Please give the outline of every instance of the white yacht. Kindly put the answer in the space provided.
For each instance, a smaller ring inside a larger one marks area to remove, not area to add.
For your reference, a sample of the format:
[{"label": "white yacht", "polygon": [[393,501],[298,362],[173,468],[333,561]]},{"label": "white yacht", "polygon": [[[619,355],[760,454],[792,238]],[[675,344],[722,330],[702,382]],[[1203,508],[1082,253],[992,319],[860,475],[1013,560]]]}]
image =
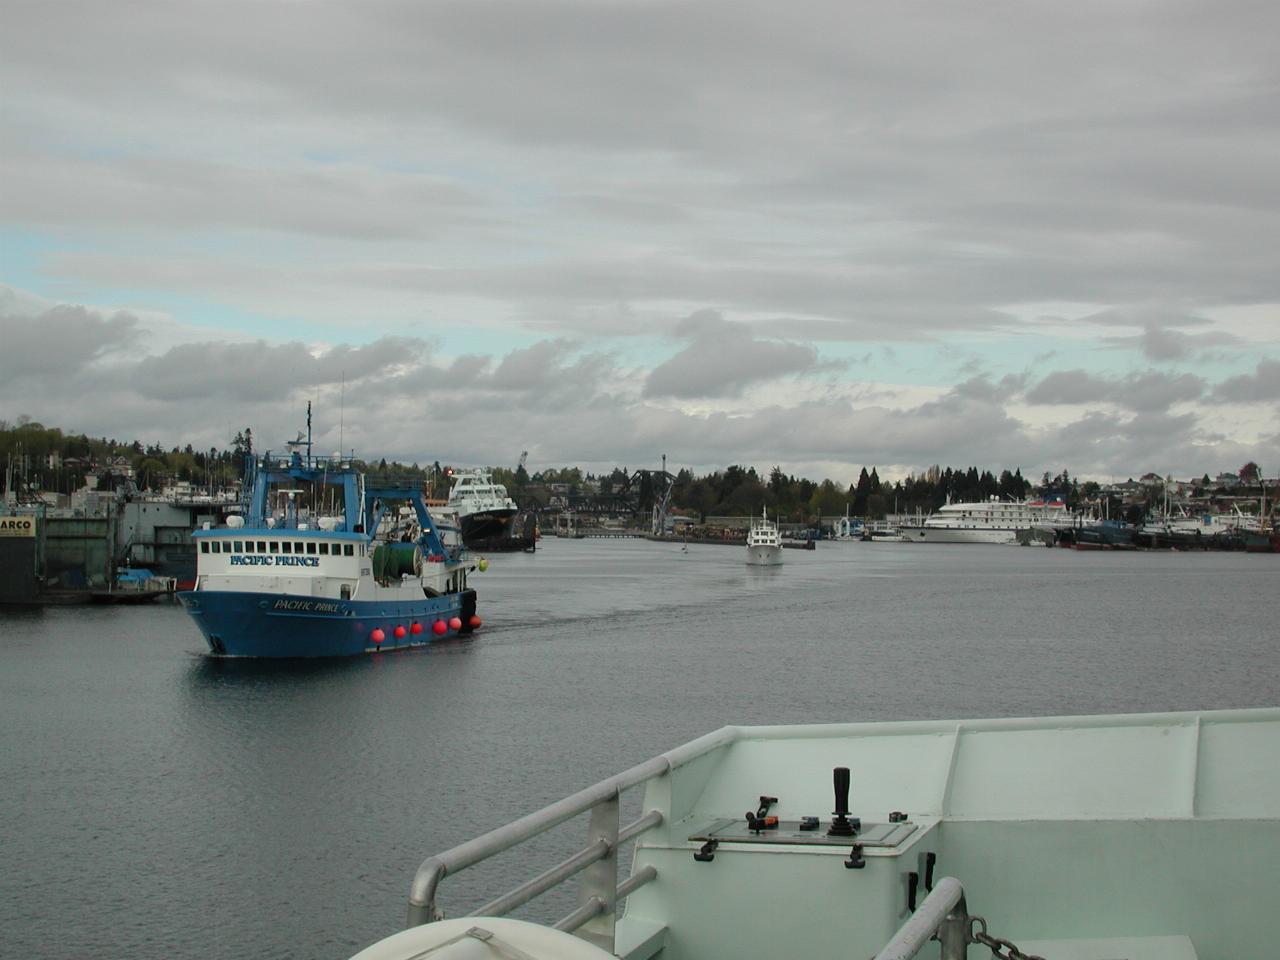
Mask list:
[{"label": "white yacht", "polygon": [[504,485],[494,482],[490,471],[481,468],[459,472],[454,479],[446,509],[455,517],[464,543],[471,547],[484,546],[482,542],[504,537],[518,511],[517,503],[510,498]]},{"label": "white yacht", "polygon": [[1079,525],[1079,518],[1070,512],[1062,499],[1041,499],[1022,501],[1007,501],[994,498],[988,501],[947,504],[918,524],[900,525],[901,539],[915,542],[968,543],[1016,543],[1017,531],[1037,527],[1061,528]]},{"label": "white yacht", "polygon": [[783,564],[783,549],[777,524],[767,518],[767,508],[762,508],[762,517],[758,519],[754,518],[747,536],[747,564],[758,566],[773,566]]}]

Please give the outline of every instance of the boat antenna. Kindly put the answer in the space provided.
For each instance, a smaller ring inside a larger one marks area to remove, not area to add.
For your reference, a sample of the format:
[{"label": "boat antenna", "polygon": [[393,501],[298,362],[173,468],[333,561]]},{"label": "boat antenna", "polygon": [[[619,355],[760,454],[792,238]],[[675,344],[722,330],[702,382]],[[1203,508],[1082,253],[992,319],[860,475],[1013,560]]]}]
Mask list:
[{"label": "boat antenna", "polygon": [[340,402],[340,440],[338,448],[340,458],[343,448],[344,405],[345,397],[345,369],[341,373]]},{"label": "boat antenna", "polygon": [[307,409],[307,443],[308,455],[307,459],[308,465],[310,465],[312,456],[312,403],[308,400]]}]

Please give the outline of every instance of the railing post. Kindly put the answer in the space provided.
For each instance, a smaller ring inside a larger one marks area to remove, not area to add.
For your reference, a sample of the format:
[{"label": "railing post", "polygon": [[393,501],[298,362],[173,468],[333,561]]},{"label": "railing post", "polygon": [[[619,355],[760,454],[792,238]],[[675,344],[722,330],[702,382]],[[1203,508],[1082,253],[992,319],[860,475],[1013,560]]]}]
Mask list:
[{"label": "railing post", "polygon": [[967,950],[970,925],[965,898],[962,894],[959,901],[938,927],[938,938],[941,944],[940,951],[940,960],[967,960]]},{"label": "railing post", "polygon": [[614,790],[613,795],[592,808],[587,839],[588,845],[604,840],[609,846],[609,854],[590,866],[583,873],[578,902],[580,908],[596,902],[600,905],[600,913],[577,931],[577,935],[612,954],[614,949],[615,916],[617,881],[617,854],[619,823],[619,792]]}]

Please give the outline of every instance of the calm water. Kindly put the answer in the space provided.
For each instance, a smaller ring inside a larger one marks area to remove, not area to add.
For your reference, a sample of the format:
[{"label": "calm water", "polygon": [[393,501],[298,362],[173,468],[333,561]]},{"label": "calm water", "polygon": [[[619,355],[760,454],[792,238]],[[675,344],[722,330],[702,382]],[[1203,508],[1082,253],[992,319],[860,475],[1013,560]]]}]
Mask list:
[{"label": "calm water", "polygon": [[[829,544],[812,553],[788,550],[782,569],[748,569],[738,548],[613,541],[548,541],[536,555],[499,556],[477,582],[485,628],[477,639],[417,652],[299,665],[215,661],[205,657],[197,630],[177,606],[0,611],[0,938],[12,957],[340,958],[401,927],[409,880],[422,858],[728,722],[757,723],[1197,709],[1280,705],[1275,603],[1280,557],[1233,554],[1088,554],[1036,548],[889,544]],[[491,893],[494,871],[451,878],[444,890],[460,898]]]}]

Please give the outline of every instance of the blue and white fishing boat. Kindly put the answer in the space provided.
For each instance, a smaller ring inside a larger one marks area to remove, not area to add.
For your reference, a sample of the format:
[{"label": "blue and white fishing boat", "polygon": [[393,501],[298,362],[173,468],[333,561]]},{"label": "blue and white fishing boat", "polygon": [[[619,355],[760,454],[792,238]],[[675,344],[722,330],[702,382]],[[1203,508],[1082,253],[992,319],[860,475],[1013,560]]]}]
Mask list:
[{"label": "blue and white fishing boat", "polygon": [[468,586],[468,574],[488,565],[470,556],[462,545],[432,519],[419,484],[411,478],[369,477],[338,457],[312,456],[310,439],[291,443],[288,457],[273,457],[269,452],[249,465],[243,516],[231,515],[226,526],[196,530],[197,572],[195,587],[178,595],[204,635],[212,653],[219,656],[285,658],[345,656],[418,646],[446,637],[469,636],[479,625],[475,591]]}]

